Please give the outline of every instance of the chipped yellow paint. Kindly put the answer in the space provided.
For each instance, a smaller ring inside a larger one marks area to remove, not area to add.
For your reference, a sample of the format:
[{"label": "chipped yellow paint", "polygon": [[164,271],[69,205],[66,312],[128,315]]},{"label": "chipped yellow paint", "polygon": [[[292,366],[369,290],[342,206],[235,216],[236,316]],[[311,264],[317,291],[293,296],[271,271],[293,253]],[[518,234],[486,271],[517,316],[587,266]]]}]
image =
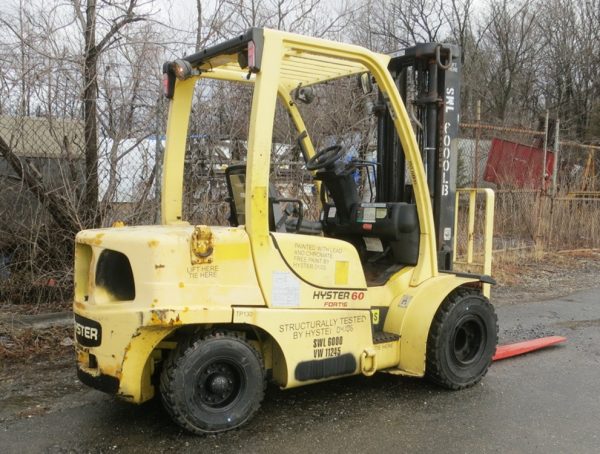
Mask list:
[{"label": "chipped yellow paint", "polygon": [[148,246],[151,248],[155,248],[159,246],[160,242],[157,240],[152,240],[148,241]]},{"label": "chipped yellow paint", "polygon": [[162,319],[159,315],[159,314],[154,311],[152,311],[151,314],[151,324],[156,325],[162,325]]},{"label": "chipped yellow paint", "polygon": [[76,353],[78,363],[87,366],[89,363],[89,353],[83,350],[78,350]]},{"label": "chipped yellow paint", "polygon": [[162,309],[159,309],[150,311],[150,325],[169,326],[178,325],[182,324],[179,313],[178,311]]},{"label": "chipped yellow paint", "polygon": [[103,375],[107,375],[115,377],[120,380],[121,378],[121,367],[117,366],[109,365],[99,366],[99,373]]},{"label": "chipped yellow paint", "polygon": [[98,246],[102,245],[102,238],[103,238],[105,234],[103,233],[98,233],[95,237],[91,242],[93,245]]}]

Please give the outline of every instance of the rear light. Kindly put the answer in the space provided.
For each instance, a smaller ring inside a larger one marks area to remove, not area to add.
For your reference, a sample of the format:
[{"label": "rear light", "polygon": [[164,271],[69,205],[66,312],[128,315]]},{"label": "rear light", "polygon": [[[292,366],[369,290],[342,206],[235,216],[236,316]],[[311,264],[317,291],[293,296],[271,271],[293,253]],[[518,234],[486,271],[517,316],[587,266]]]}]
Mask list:
[{"label": "rear light", "polygon": [[163,77],[162,82],[163,92],[164,96],[168,99],[172,99],[174,95],[175,81],[175,75],[171,66],[171,62],[163,63]]},{"label": "rear light", "polygon": [[178,59],[173,62],[171,67],[174,73],[179,80],[184,80],[194,75],[198,74],[198,71],[194,71],[191,65],[188,61],[182,59]]},{"label": "rear light", "polygon": [[255,45],[253,41],[249,41],[248,46],[248,65],[251,71],[255,70],[256,66],[255,51]]},{"label": "rear light", "polygon": [[169,75],[165,73],[164,72],[162,79],[162,83],[163,93],[165,97],[169,97]]}]

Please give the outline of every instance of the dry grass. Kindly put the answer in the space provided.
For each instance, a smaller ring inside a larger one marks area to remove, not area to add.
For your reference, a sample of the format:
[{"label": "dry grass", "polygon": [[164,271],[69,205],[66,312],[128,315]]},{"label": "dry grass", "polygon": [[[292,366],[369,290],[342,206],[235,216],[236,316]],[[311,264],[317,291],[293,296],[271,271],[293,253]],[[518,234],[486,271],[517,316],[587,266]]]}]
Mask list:
[{"label": "dry grass", "polygon": [[35,329],[31,328],[23,329],[17,329],[0,323],[0,365],[6,363],[34,359],[39,357],[52,358],[63,356],[73,350],[73,327],[55,327],[44,329]]},{"label": "dry grass", "polygon": [[511,251],[495,254],[492,269],[492,274],[499,284],[497,288],[507,291],[521,291],[542,297],[548,294],[567,294],[585,288],[597,287],[600,273],[600,249],[585,249],[551,252],[541,252],[530,248],[517,251]]}]

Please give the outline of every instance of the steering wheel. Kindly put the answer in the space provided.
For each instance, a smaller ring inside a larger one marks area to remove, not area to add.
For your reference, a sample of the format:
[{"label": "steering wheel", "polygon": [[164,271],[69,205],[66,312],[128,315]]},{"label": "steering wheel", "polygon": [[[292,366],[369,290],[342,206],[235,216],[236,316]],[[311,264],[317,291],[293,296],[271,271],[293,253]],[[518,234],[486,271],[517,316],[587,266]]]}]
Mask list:
[{"label": "steering wheel", "polygon": [[314,155],[310,158],[306,164],[306,168],[311,171],[327,168],[329,166],[339,159],[343,154],[343,150],[342,146],[338,144],[320,150]]}]

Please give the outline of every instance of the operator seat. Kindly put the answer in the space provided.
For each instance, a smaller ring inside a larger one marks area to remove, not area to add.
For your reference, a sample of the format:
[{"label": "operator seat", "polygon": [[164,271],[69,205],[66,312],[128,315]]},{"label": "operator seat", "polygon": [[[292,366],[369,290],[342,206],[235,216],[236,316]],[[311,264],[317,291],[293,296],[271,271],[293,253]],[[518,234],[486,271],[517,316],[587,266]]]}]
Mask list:
[{"label": "operator seat", "polygon": [[342,158],[344,153],[343,147],[338,144],[320,150],[309,159],[306,166],[308,170],[316,171],[314,178],[321,181],[330,195],[333,203],[324,201],[323,206],[323,230],[327,236],[344,240],[354,244],[364,266],[378,262],[385,265],[416,265],[419,257],[420,228],[416,205],[399,202],[361,202],[353,173],[362,164],[351,161],[346,163]]},{"label": "operator seat", "polygon": [[[275,232],[299,233],[303,234],[318,235],[322,233],[322,226],[320,222],[301,219],[293,216],[293,212],[288,202],[292,199],[281,198],[275,186],[269,182],[269,230]],[[226,168],[225,173],[229,195],[230,213],[229,221],[232,226],[244,225],[246,223],[245,214],[245,187],[246,163],[232,165]]]}]

